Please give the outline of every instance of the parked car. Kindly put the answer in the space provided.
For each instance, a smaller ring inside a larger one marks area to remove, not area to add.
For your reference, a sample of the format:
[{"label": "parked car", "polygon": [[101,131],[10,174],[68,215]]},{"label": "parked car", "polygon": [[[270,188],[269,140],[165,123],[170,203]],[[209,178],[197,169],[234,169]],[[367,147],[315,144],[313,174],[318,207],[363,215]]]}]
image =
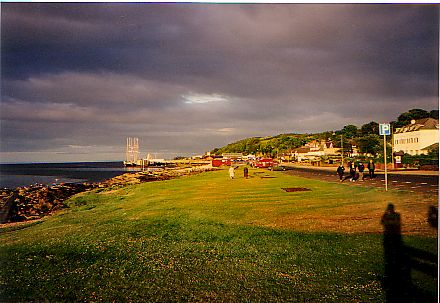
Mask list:
[{"label": "parked car", "polygon": [[275,161],[271,158],[261,158],[263,159],[258,159],[255,161],[253,166],[257,168],[270,168],[274,166],[275,165]]},{"label": "parked car", "polygon": [[282,165],[276,165],[271,169],[274,171],[285,171],[286,169],[286,167]]}]

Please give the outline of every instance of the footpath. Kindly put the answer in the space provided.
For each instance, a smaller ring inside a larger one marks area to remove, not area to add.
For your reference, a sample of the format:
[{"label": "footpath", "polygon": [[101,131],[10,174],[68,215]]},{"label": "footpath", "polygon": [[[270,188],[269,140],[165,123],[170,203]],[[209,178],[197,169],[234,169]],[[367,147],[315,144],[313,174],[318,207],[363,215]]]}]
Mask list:
[{"label": "footpath", "polygon": [[[436,196],[438,196],[439,184],[439,177],[437,171],[400,171],[392,171],[387,173],[388,177],[388,189],[401,190],[416,193],[421,193]],[[336,172],[336,167],[320,167],[308,165],[289,164],[287,165],[282,164],[286,167],[286,173],[293,175],[302,177],[328,181],[329,182],[340,182]],[[366,177],[364,181],[350,182],[348,179],[342,183],[351,186],[371,186],[379,188],[384,188],[385,184],[385,175],[383,171],[375,171],[375,178],[371,179],[368,176],[368,170],[366,170]],[[345,174],[348,175],[347,168]]]},{"label": "footpath", "polygon": [[[435,176],[439,176],[439,171],[418,170],[416,169],[396,169],[392,170],[387,170],[387,174],[406,175],[414,175]],[[336,172],[337,166],[317,166],[300,164],[288,163],[282,163],[281,166],[303,169],[310,169],[320,171]],[[375,170],[376,175],[377,174],[383,174],[385,170]],[[368,174],[368,170],[366,167],[366,171]]]}]

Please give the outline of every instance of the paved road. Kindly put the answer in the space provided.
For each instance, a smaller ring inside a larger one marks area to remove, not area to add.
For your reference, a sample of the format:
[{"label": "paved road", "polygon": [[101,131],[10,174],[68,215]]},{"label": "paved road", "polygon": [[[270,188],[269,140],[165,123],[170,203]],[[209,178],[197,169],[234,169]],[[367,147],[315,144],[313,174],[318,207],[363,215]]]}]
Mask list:
[{"label": "paved road", "polygon": [[[426,175],[404,174],[388,174],[388,189],[405,190],[415,192],[420,192],[438,195],[439,183],[439,177],[436,175]],[[336,168],[332,171],[328,170],[318,169],[311,167],[286,167],[286,173],[293,175],[310,178],[319,179],[327,181],[339,182],[339,177],[336,173]],[[370,180],[368,177],[368,169],[367,171],[365,181],[350,182],[348,178],[343,184],[359,186],[372,186],[385,188],[385,177],[383,172],[376,173],[376,178]]]}]

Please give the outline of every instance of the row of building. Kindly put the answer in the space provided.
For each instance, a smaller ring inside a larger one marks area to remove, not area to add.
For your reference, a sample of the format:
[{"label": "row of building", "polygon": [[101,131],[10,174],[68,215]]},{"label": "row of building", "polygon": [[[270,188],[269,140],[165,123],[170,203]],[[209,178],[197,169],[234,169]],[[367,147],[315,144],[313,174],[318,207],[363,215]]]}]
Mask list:
[{"label": "row of building", "polygon": [[412,120],[410,124],[395,130],[393,134],[393,151],[414,155],[428,154],[429,150],[438,147],[439,143],[439,121],[432,118],[424,118],[426,119]]},{"label": "row of building", "polygon": [[[411,123],[401,128],[396,128],[392,135],[392,142],[393,154],[402,156],[403,154],[416,155],[428,154],[429,150],[438,148],[439,142],[439,122],[437,119],[429,118],[423,118],[425,119],[412,120]],[[304,160],[312,160],[322,156],[326,156],[330,157],[340,155],[340,148],[335,148],[332,142],[323,140],[319,141],[314,140],[299,148],[294,149],[291,155],[295,160],[300,162]],[[359,156],[359,152],[357,146],[352,146],[351,151],[347,156],[354,157]]]},{"label": "row of building", "polygon": [[[431,149],[438,148],[439,140],[439,124],[437,119],[429,118],[412,120],[410,124],[403,127],[395,129],[392,135],[393,154],[399,156],[404,154],[417,155],[427,154]],[[335,147],[331,140],[313,140],[301,147],[293,149],[290,153],[279,155],[280,160],[289,161],[296,161],[300,162],[307,161],[316,161],[324,156],[330,160],[337,159],[341,156],[341,151],[340,147]],[[359,156],[359,152],[358,147],[353,145],[349,153],[345,154],[349,157],[354,157]],[[222,156],[227,159],[242,159],[242,154],[226,154]],[[251,154],[246,157],[256,157]],[[369,154],[365,156],[373,156]]]},{"label": "row of building", "polygon": [[[411,123],[401,128],[395,129],[392,135],[393,154],[399,156],[405,154],[416,155],[427,154],[431,149],[438,148],[439,142],[439,124],[437,119],[429,118],[412,120]],[[341,155],[341,151],[340,147],[335,147],[332,141],[328,140],[314,140],[301,147],[294,149],[289,153],[278,156],[281,161],[296,161],[300,162],[321,160],[323,156],[327,157],[330,161],[333,159],[338,159]],[[166,164],[165,159],[152,159],[149,154],[146,159],[139,159],[139,145],[138,138],[127,138],[126,159],[123,163],[128,166],[147,166],[153,164]],[[254,155],[249,155],[245,156],[240,153],[224,154],[222,158],[241,161],[254,161],[258,158]],[[351,146],[351,151],[346,155],[350,157],[355,157],[359,155],[358,146]],[[207,160],[211,160],[215,158],[208,153],[204,156],[192,157]],[[368,154],[365,156],[373,156]]]},{"label": "row of building", "polygon": [[[392,135],[392,141],[393,153],[397,155],[409,154],[410,155],[417,155],[428,154],[429,150],[438,148],[439,142],[439,122],[437,119],[429,118],[412,120],[410,124],[403,127],[395,129]],[[335,148],[332,142],[323,140],[319,141],[314,140],[301,147],[292,150],[291,157],[293,157],[295,161],[313,160],[319,157],[326,156],[331,158],[333,156],[340,155],[340,148]],[[351,151],[347,156],[354,157],[359,156],[359,152],[357,146],[352,146]]]}]

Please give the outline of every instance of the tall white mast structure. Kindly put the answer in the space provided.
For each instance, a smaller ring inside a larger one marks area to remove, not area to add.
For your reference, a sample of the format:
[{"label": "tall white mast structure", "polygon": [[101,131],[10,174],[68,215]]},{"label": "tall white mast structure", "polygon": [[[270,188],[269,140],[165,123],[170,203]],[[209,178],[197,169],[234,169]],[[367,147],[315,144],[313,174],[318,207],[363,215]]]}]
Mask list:
[{"label": "tall white mast structure", "polygon": [[126,150],[126,154],[125,165],[136,165],[138,160],[139,150],[139,143],[138,138],[134,137],[128,137],[127,140]]}]

